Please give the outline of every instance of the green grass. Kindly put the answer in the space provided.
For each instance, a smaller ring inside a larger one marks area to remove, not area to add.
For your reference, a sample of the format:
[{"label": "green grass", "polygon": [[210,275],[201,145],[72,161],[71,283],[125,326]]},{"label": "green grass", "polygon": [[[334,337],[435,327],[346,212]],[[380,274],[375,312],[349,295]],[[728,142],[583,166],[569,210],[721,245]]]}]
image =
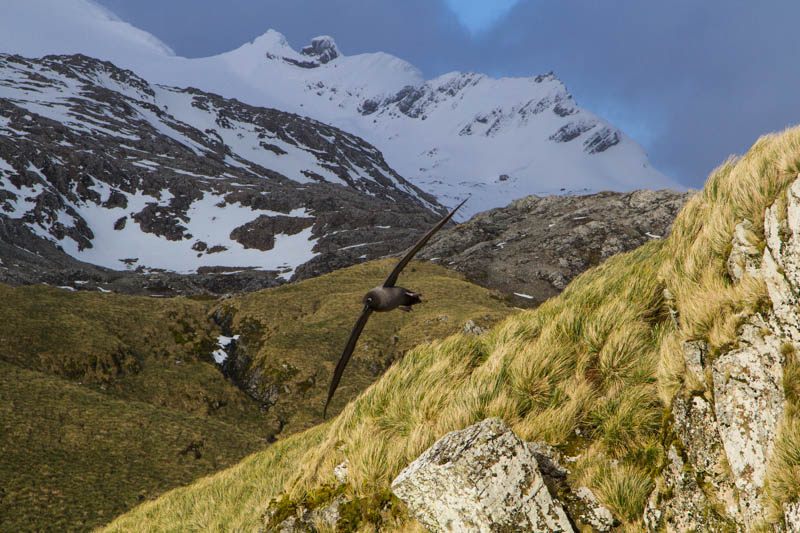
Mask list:
[{"label": "green grass", "polygon": [[203,476],[234,464],[246,455],[264,446],[263,439],[229,424],[139,402],[119,400],[58,377],[0,362],[0,528],[2,532],[83,530],[100,525],[137,504],[155,497],[165,490],[191,482]]},{"label": "green grass", "polygon": [[[152,298],[69,291],[48,287],[0,287],[0,361],[3,384],[0,394],[3,430],[0,439],[3,459],[0,469],[0,531],[51,530],[84,530],[104,523],[136,504],[232,464],[279,436],[283,437],[318,422],[330,373],[357,313],[358,303],[371,276],[382,276],[391,261],[375,266],[358,266],[322,278],[219,302]],[[414,344],[455,332],[469,319],[487,326],[514,311],[498,295],[471,285],[439,266],[412,265],[404,279],[441,301],[420,305],[415,312],[373,316],[347,375],[339,402],[368,386],[389,363]],[[272,376],[281,387],[281,400],[268,410],[223,376],[210,354],[221,330],[212,317],[218,311],[228,317],[231,328],[242,335],[241,352],[258,356],[249,370]],[[466,301],[449,308],[442,289],[465,297]]]},{"label": "green grass", "polygon": [[0,285],[0,298],[4,303],[0,311],[0,360],[25,368],[65,378],[116,398],[144,402],[186,413],[232,423],[268,440],[277,431],[262,411],[261,407],[221,374],[211,358],[220,330],[209,316],[209,304],[183,298],[163,299],[83,292],[71,292],[43,286],[11,287]]}]

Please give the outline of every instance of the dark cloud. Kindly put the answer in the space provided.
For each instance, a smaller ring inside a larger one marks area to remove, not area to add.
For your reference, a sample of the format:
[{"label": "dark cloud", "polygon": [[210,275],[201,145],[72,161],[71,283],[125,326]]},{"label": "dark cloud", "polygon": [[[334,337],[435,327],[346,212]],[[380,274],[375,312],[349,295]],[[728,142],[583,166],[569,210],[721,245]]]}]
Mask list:
[{"label": "dark cloud", "polygon": [[757,2],[738,0],[673,0],[666,2],[571,0],[522,0],[490,30],[472,35],[462,27],[442,0],[291,0],[232,0],[223,3],[216,0],[100,0],[122,18],[157,35],[181,55],[196,57],[228,51],[274,27],[286,35],[293,47],[301,47],[317,34],[331,34],[345,54],[384,51],[407,60],[431,77],[453,70],[484,72],[494,76],[527,76],[552,70],[563,80],[580,105],[610,120],[645,146],[655,167],[688,186],[700,187],[710,170],[732,153],[744,153],[759,135],[800,122],[800,34],[795,27],[800,15],[800,3],[776,0]]}]

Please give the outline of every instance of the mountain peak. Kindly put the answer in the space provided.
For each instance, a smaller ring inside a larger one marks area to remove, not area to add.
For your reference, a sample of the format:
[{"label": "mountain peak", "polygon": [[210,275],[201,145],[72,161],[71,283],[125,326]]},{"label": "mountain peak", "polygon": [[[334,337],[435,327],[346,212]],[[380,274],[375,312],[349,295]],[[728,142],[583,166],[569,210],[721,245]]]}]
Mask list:
[{"label": "mountain peak", "polygon": [[265,51],[283,51],[287,49],[291,50],[291,47],[283,34],[273,29],[269,29],[264,33],[243,46],[250,46]]},{"label": "mountain peak", "polygon": [[316,58],[320,63],[325,64],[341,55],[332,36],[325,35],[314,37],[311,41],[311,45],[304,47],[301,52],[304,55]]}]

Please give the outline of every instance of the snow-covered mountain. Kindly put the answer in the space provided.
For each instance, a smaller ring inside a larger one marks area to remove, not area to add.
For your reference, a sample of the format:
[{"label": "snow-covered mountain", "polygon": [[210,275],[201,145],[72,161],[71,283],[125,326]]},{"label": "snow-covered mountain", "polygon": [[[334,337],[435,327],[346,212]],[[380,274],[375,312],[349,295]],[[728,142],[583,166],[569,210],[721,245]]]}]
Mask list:
[{"label": "snow-covered mountain", "polygon": [[[124,23],[87,0],[10,0],[16,15],[0,23],[0,50],[38,56],[49,46],[54,52],[79,52],[109,60],[122,67],[130,68],[150,81],[181,87],[192,86],[256,105],[265,106],[308,116],[362,137],[381,150],[392,169],[449,205],[470,192],[474,197],[460,215],[462,219],[475,212],[503,205],[523,195],[564,192],[682,187],[650,166],[643,148],[605,120],[578,106],[556,75],[495,79],[481,74],[450,73],[428,81],[411,64],[383,52],[346,56],[339,51],[332,37],[318,37],[300,51],[293,50],[281,34],[272,30],[235,50],[212,57],[196,59],[179,58],[153,36]],[[58,26],[48,33],[48,22],[40,20],[39,6],[50,3],[59,11]],[[38,24],[42,29],[41,40],[18,37],[19,30],[3,28]],[[112,32],[121,37],[108,39]]]},{"label": "snow-covered mountain", "polygon": [[54,243],[76,259],[104,267],[189,272],[251,267],[271,271],[285,279],[307,277],[404,249],[439,218],[442,208],[433,198],[406,181],[386,164],[380,151],[359,138],[323,123],[277,110],[256,107],[201,91],[151,84],[134,73],[82,55],[30,59],[0,54],[0,231],[20,224],[34,235]]}]

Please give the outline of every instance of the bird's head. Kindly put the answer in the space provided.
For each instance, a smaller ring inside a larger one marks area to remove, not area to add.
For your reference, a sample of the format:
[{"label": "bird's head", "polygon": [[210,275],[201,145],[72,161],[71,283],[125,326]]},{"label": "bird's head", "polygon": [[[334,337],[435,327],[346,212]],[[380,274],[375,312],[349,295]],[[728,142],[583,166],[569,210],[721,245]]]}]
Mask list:
[{"label": "bird's head", "polygon": [[379,296],[376,290],[372,289],[363,297],[363,301],[364,305],[371,308],[375,308],[378,304],[380,300]]}]

